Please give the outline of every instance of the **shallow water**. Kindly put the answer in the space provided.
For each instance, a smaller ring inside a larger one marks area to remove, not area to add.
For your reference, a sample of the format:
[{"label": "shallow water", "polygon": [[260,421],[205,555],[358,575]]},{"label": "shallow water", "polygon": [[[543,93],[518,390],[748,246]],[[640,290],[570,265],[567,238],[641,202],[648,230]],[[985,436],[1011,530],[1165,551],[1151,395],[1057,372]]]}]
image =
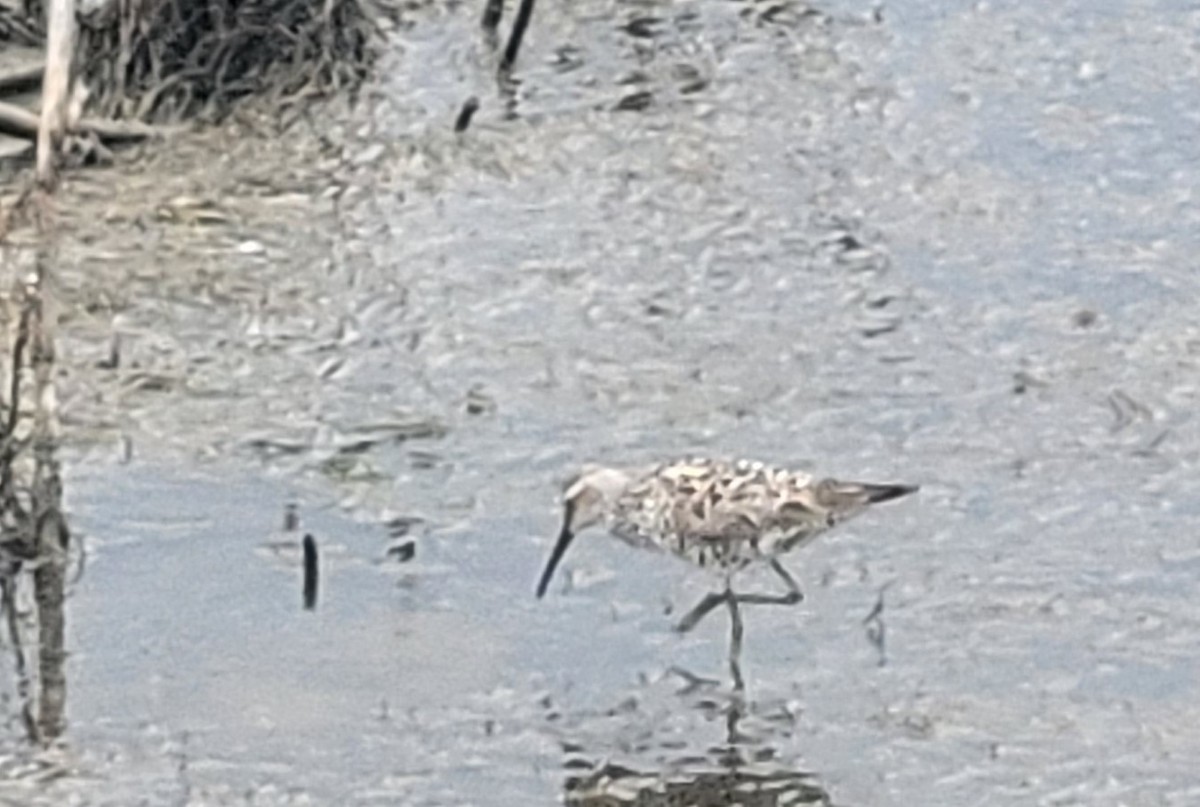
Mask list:
[{"label": "shallow water", "polygon": [[[1165,3],[828,3],[589,3],[539,8],[513,88],[496,88],[471,7],[416,11],[359,110],[265,142],[219,131],[138,163],[74,180],[73,241],[63,246],[67,502],[89,557],[69,600],[68,731],[49,777],[16,772],[4,786],[22,803],[345,803],[482,804],[682,798],[840,804],[1189,804],[1199,798],[1197,549],[1196,274],[1196,14]],[[921,482],[923,492],[844,527],[791,562],[808,597],[800,607],[747,613],[746,703],[729,698],[723,614],[681,639],[668,626],[708,585],[681,565],[602,538],[578,541],[544,602],[531,589],[557,527],[558,486],[584,460],[631,462],[695,452],[749,456],[845,476]],[[303,611],[295,557],[265,550],[290,500],[321,544],[324,572],[317,611]],[[459,105],[474,94],[483,106],[464,137],[449,132]],[[417,550],[407,564],[385,554],[401,523]],[[864,622],[882,595],[883,653]],[[118,335],[120,367],[96,369]],[[14,717],[8,750],[26,760]],[[692,688],[675,668],[719,682]]]}]

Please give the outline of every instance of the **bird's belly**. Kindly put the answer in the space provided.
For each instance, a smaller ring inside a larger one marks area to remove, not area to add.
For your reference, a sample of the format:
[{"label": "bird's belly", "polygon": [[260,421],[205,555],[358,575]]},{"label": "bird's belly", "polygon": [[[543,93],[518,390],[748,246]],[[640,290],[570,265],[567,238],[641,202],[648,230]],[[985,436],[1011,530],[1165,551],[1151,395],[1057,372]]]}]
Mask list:
[{"label": "bird's belly", "polygon": [[772,526],[765,529],[749,527],[746,523],[731,520],[720,529],[706,532],[666,523],[661,514],[650,512],[638,513],[634,512],[609,523],[609,531],[616,537],[633,547],[668,552],[695,566],[725,573],[736,571],[758,562],[764,562],[804,546],[823,531],[819,525],[789,525],[788,529]]},{"label": "bird's belly", "polygon": [[682,559],[697,567],[725,574],[738,571],[756,562],[763,561],[765,557],[749,546],[730,546],[717,541],[700,540],[693,542],[682,551],[675,553]]}]

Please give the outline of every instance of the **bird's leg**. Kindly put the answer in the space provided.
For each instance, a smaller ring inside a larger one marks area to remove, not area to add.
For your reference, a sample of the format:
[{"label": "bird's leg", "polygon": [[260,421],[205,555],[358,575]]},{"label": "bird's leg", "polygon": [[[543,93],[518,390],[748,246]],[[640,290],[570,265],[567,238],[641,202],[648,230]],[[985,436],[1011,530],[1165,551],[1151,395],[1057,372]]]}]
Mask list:
[{"label": "bird's leg", "polygon": [[684,687],[676,691],[676,695],[687,695],[698,690],[718,686],[720,682],[714,679],[706,678],[697,675],[680,667],[672,665],[666,672],[676,675],[684,681]]},{"label": "bird's leg", "polygon": [[739,606],[739,598],[733,595],[730,590],[726,589],[724,600],[727,604],[730,612],[731,622],[731,634],[729,663],[734,693],[740,693],[744,691],[745,687],[740,666],[740,658],[743,641],[744,629]]},{"label": "bird's leg", "polygon": [[761,594],[734,594],[728,586],[722,593],[709,593],[690,611],[680,621],[675,628],[678,633],[686,633],[693,629],[714,609],[731,598],[736,599],[739,604],[793,605],[802,601],[804,597],[796,581],[777,559],[772,558],[769,565],[783,581],[788,589],[786,593],[777,595]]},{"label": "bird's leg", "polygon": [[746,711],[745,692],[735,689],[729,701],[726,716],[726,742],[731,750],[736,746],[752,741],[750,737],[741,731],[739,724]]},{"label": "bird's leg", "polygon": [[675,630],[680,633],[686,633],[696,627],[705,616],[732,596],[728,589],[721,593],[709,593],[692,609],[684,616],[676,626]]},{"label": "bird's leg", "polygon": [[804,597],[797,583],[791,574],[785,568],[777,558],[773,558],[770,562],[771,567],[784,582],[788,589],[787,597],[793,599],[795,603],[802,601]]},{"label": "bird's leg", "polygon": [[794,578],[782,565],[777,558],[770,561],[770,566],[783,581],[788,589],[786,593],[778,595],[760,594],[751,594],[733,595],[742,604],[793,605],[804,600],[803,594]]}]

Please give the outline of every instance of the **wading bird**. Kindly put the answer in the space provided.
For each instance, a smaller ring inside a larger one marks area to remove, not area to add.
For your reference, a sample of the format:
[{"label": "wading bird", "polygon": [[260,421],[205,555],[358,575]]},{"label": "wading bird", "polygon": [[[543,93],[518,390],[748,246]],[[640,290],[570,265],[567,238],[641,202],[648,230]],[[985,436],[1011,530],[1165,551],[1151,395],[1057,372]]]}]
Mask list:
[{"label": "wading bird", "polygon": [[[919,489],[912,485],[851,482],[816,478],[805,473],[744,461],[732,463],[708,459],[695,459],[645,467],[625,468],[590,466],[565,489],[563,526],[537,586],[537,597],[544,596],[555,570],[576,534],[597,525],[631,545],[668,552],[719,575],[724,581],[723,591],[708,594],[678,622],[677,631],[688,632],[719,605],[726,604],[731,616],[731,666],[736,688],[742,689],[738,663],[743,633],[740,604],[793,605],[804,599],[799,586],[779,560],[783,555],[806,545],[837,524],[865,510],[868,506],[905,496]],[[756,563],[765,563],[782,579],[787,591],[781,594],[735,594],[732,589],[733,574]]]}]

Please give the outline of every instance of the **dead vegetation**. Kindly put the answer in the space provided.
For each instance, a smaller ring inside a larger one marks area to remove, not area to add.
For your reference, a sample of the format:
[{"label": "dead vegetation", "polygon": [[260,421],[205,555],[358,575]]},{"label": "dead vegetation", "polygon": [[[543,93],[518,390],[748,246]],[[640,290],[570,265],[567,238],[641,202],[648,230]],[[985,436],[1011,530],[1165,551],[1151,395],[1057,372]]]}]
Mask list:
[{"label": "dead vegetation", "polygon": [[32,144],[49,131],[62,130],[42,152],[72,153],[85,159],[105,156],[107,146],[162,134],[164,124],[187,121],[220,122],[245,99],[256,98],[281,117],[290,108],[342,92],[354,92],[371,69],[384,29],[397,18],[397,7],[389,0],[46,0],[25,0],[19,9],[8,0],[0,0],[0,133]]},{"label": "dead vegetation", "polygon": [[80,74],[89,94],[87,108],[104,117],[136,121],[220,120],[247,96],[265,97],[284,107],[358,86],[371,66],[380,19],[391,15],[388,7],[366,0],[134,0],[107,4],[82,19],[79,47]]}]

